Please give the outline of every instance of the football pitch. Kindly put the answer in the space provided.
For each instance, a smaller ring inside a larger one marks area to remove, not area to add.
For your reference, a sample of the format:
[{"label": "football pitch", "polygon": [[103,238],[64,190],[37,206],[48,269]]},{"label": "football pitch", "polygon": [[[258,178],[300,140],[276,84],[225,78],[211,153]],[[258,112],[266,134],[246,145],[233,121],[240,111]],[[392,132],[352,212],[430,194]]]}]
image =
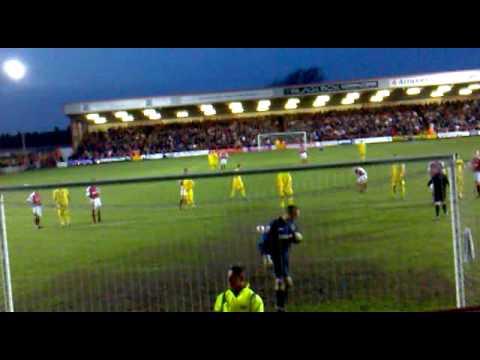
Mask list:
[{"label": "football pitch", "polygon": [[[229,199],[231,177],[196,179],[195,200],[197,207],[180,211],[178,207],[179,187],[176,181],[101,186],[103,205],[101,224],[92,225],[84,187],[71,188],[72,226],[63,228],[59,225],[50,190],[41,191],[44,205],[43,230],[34,229],[30,207],[25,202],[29,192],[10,192],[5,194],[10,258],[16,311],[211,311],[215,296],[226,288],[226,270],[233,262],[246,265],[250,284],[264,299],[267,311],[274,308],[273,274],[262,268],[256,246],[258,235],[255,230],[257,224],[265,224],[282,213],[275,185],[275,174],[243,175],[248,199]],[[352,168],[301,171],[292,173],[296,204],[302,209],[298,223],[305,241],[293,248],[290,261],[294,285],[289,298],[288,311],[422,311],[455,307],[455,281],[450,215],[435,222],[431,194],[428,188],[427,162],[407,163],[407,194],[404,200],[392,196],[390,188],[390,165],[365,166],[369,176],[369,189],[364,195],[356,191]],[[0,186],[114,179],[182,174],[184,167],[192,173],[208,171],[207,158],[203,157],[109,164],[95,166],[35,171],[1,177]],[[457,153],[468,162],[480,144],[480,138],[471,138],[368,145],[367,159],[388,159],[394,156],[421,156]],[[228,166],[229,171],[239,162],[244,170],[300,164],[298,152],[289,150],[231,155]],[[475,197],[472,172],[465,168],[465,197],[460,203],[461,228],[471,227],[474,239],[479,236],[480,226],[479,216],[480,200]],[[359,160],[356,147],[344,145],[323,150],[311,149],[309,155],[310,164],[324,164]],[[472,262],[466,270],[468,305],[480,302],[476,289],[478,265]]]}]

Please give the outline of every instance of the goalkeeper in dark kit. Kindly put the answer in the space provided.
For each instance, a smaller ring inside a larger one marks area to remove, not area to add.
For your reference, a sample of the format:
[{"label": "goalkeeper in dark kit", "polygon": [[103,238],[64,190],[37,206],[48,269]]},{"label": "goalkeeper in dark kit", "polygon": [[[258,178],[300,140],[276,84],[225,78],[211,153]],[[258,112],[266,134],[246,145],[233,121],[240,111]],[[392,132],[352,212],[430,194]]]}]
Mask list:
[{"label": "goalkeeper in dark kit", "polygon": [[447,193],[447,189],[449,186],[449,182],[448,178],[445,174],[441,166],[432,166],[431,178],[429,182],[428,181],[428,186],[431,187],[433,195],[433,200],[435,208],[436,219],[439,219],[440,211],[440,206],[446,216],[448,212],[446,202]]},{"label": "goalkeeper in dark kit", "polygon": [[293,282],[289,272],[289,256],[291,245],[300,243],[303,239],[303,235],[299,231],[295,221],[299,217],[300,211],[298,207],[294,205],[289,205],[284,215],[274,220],[267,226],[257,226],[257,231],[263,234],[258,245],[260,252],[264,259],[266,265],[272,265],[275,278],[276,308],[277,312],[285,312],[288,295],[288,289],[293,286]]}]

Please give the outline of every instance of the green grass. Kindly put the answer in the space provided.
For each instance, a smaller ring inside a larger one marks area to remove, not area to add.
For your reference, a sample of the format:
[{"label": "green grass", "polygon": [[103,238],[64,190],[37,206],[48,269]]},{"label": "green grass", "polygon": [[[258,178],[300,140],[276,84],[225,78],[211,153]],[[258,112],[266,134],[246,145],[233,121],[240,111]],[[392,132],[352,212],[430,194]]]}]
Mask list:
[{"label": "green grass", "polygon": [[[37,230],[33,227],[30,210],[25,204],[26,192],[6,193],[7,220],[16,311],[209,311],[216,294],[225,287],[226,267],[235,261],[247,265],[251,284],[264,299],[269,310],[273,307],[273,283],[271,274],[261,268],[256,246],[255,226],[266,222],[281,213],[276,195],[274,174],[244,176],[249,200],[229,200],[230,178],[197,179],[195,194],[198,207],[184,211],[177,210],[179,187],[173,182],[102,186],[104,224],[90,225],[89,207],[82,188],[71,189],[73,225],[69,228],[59,228],[49,191],[43,191],[45,229]],[[303,209],[299,222],[306,241],[292,250],[291,261],[295,285],[290,298],[290,311],[421,311],[455,306],[455,289],[450,217],[434,223],[425,162],[407,164],[407,196],[406,200],[393,199],[390,193],[390,166],[369,166],[369,191],[365,194],[356,193],[351,169],[318,170],[294,173],[295,202]],[[201,157],[50,170],[40,170],[0,178],[0,185],[29,184],[123,178],[181,173],[185,166],[192,172],[207,172],[207,157]],[[477,138],[368,145],[368,159],[389,158],[396,154],[400,156],[416,156],[457,152],[468,160],[479,144]],[[247,169],[299,164],[298,154],[294,151],[233,155],[229,163],[231,169],[238,161]],[[462,226],[471,226],[474,238],[480,228],[478,219],[479,201],[474,198],[472,174],[466,169],[465,176],[466,197],[461,203]],[[310,163],[328,163],[357,160],[359,155],[352,145],[310,151]],[[480,298],[475,291],[479,271],[476,263],[466,266],[468,300],[472,302]]]}]

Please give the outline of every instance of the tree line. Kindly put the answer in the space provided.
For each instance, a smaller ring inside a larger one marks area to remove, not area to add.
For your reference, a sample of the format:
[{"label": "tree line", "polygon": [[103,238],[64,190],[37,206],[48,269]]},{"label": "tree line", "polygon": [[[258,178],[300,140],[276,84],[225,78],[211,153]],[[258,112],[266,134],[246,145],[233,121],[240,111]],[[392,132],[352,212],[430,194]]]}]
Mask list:
[{"label": "tree line", "polygon": [[[71,146],[71,133],[69,127],[63,130],[55,127],[53,131],[43,132],[31,132],[23,133],[25,140],[25,144],[27,148],[53,147],[64,146]],[[21,149],[23,145],[22,138],[22,133],[14,134],[0,134],[0,149]]]}]

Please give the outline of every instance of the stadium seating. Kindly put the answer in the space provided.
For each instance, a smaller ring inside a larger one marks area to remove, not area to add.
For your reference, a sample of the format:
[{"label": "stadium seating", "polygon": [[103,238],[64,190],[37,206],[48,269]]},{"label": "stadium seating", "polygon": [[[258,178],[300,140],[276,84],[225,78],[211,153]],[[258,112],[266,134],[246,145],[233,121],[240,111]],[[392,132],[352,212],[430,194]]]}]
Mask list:
[{"label": "stadium seating", "polygon": [[26,154],[16,153],[18,154],[6,154],[0,158],[0,168],[17,167],[17,166],[26,167],[27,169],[44,168],[49,168],[56,167],[58,162],[64,161],[59,151],[47,151],[37,152],[33,151]]},{"label": "stadium seating", "polygon": [[337,140],[367,137],[404,135],[418,135],[424,133],[432,124],[437,131],[452,131],[480,129],[480,101],[476,99],[465,101],[453,101],[440,104],[387,106],[376,108],[283,115],[258,117],[240,120],[199,122],[182,125],[178,124],[159,126],[140,126],[121,128],[112,128],[105,132],[94,132],[85,137],[72,158],[76,159],[120,157],[129,155],[133,151],[139,151],[143,154],[182,151],[256,146],[256,138],[259,133],[282,131],[306,131],[310,141]]}]

